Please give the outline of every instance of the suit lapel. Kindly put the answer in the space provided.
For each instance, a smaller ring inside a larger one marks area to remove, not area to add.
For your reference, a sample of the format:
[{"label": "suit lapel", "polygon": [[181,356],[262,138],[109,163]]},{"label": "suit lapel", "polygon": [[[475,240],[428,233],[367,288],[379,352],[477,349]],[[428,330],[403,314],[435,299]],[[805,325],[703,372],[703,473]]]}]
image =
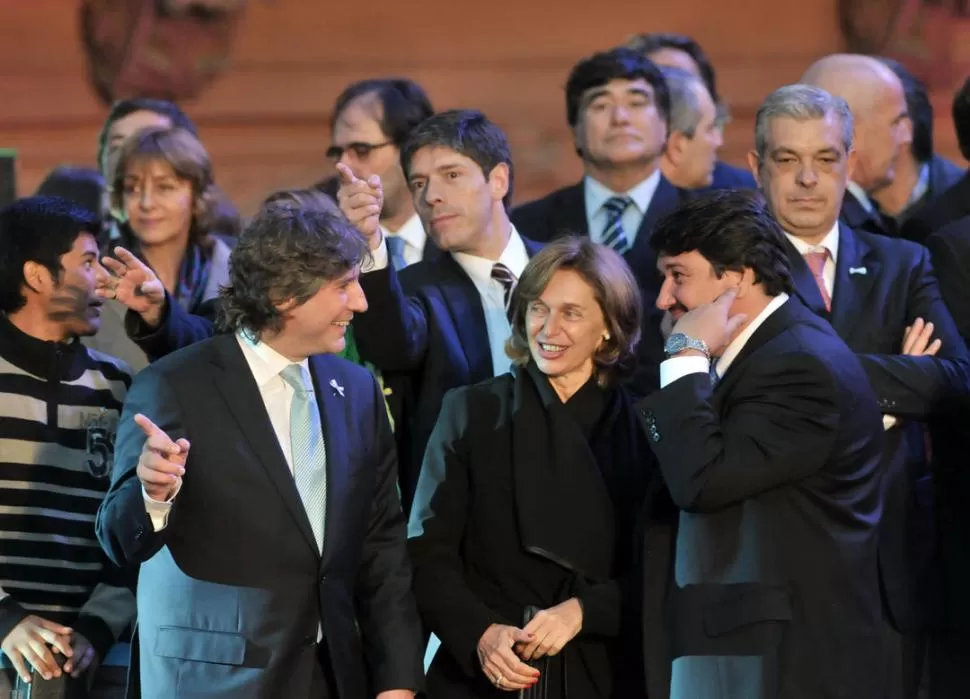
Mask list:
[{"label": "suit lapel", "polygon": [[347,501],[346,496],[352,464],[348,463],[347,435],[351,426],[347,424],[348,409],[344,402],[353,398],[347,395],[347,389],[338,378],[333,368],[333,358],[318,355],[310,358],[310,369],[319,410],[326,454],[327,483],[325,528],[323,554],[323,567],[327,566],[334,547],[332,542],[340,540],[339,525],[345,521],[342,510]]},{"label": "suit lapel", "polygon": [[316,552],[317,544],[292,474],[287,464],[261,395],[240,347],[234,335],[229,334],[216,337],[213,346],[217,352],[216,365],[220,370],[214,372],[214,382],[225,400],[239,427],[303,536],[309,546]]},{"label": "suit lapel", "polygon": [[660,287],[660,276],[656,269],[657,261],[656,255],[650,244],[652,233],[658,221],[678,207],[681,199],[679,190],[661,176],[656,189],[639,227],[633,247],[623,255],[644,289],[649,289],[655,297]]},{"label": "suit lapel", "polygon": [[871,253],[871,248],[848,227],[841,225],[840,230],[835,282],[834,286],[830,322],[839,336],[845,338],[849,336],[857,325],[858,319],[865,314],[867,300],[880,269],[878,261]]},{"label": "suit lapel", "polygon": [[[585,203],[585,188],[582,180],[575,185],[562,190],[552,205],[551,218],[553,235],[551,239],[565,235],[573,235],[586,236],[590,234]],[[528,235],[530,231],[524,231],[524,235]]]},{"label": "suit lapel", "polygon": [[813,275],[805,260],[795,247],[786,236],[784,242],[789,257],[790,271],[792,275],[795,293],[808,308],[817,315],[827,319],[829,314],[825,307],[824,300]]},{"label": "suit lapel", "polygon": [[761,347],[795,322],[799,314],[806,312],[798,298],[792,297],[775,310],[757,329],[746,342],[718,383],[715,391],[716,395],[721,395],[733,382],[739,374],[737,368],[743,365],[744,361]]},{"label": "suit lapel", "polygon": [[491,349],[480,295],[474,283],[451,255],[444,255],[437,267],[441,275],[439,283],[443,299],[450,309],[460,345],[470,368],[472,384],[492,376],[494,372],[491,356]]}]

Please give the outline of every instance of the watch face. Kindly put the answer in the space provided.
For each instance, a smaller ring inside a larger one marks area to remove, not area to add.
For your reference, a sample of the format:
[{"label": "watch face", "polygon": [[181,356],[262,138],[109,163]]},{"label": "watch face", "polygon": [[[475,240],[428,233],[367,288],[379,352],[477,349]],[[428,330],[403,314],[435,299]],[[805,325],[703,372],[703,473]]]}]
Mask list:
[{"label": "watch face", "polygon": [[667,341],[665,349],[668,354],[674,354],[686,348],[687,336],[681,333],[677,333],[670,336]]}]

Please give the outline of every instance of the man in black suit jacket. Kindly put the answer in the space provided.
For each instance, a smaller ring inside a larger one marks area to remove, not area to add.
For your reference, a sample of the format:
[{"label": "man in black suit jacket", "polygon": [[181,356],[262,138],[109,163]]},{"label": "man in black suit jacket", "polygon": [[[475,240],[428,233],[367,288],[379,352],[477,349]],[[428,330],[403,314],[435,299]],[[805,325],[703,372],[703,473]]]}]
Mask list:
[{"label": "man in black suit jacket", "polygon": [[689,194],[671,185],[660,172],[660,161],[667,135],[671,99],[663,76],[655,65],[633,49],[618,48],[584,59],[573,69],[566,86],[567,119],[574,134],[576,148],[583,159],[585,176],[582,182],[557,191],[544,198],[518,207],[511,216],[516,227],[535,240],[546,242],[565,235],[588,235],[595,242],[606,244],[623,254],[638,280],[643,297],[644,332],[640,345],[640,369],[634,380],[634,390],[642,395],[656,389],[656,367],[662,359],[661,315],[654,306],[659,283],[656,271],[656,258],[649,244],[652,228],[661,217],[676,208]]},{"label": "man in black suit jacket", "polygon": [[394,445],[378,384],[367,370],[323,353],[340,352],[351,316],[367,307],[356,277],[367,245],[342,218],[320,211],[302,211],[270,204],[264,208],[242,236],[233,256],[220,324],[232,331],[197,343],[152,364],[138,376],[126,400],[117,442],[111,487],[97,517],[98,538],[108,554],[119,565],[139,564],[137,654],[132,677],[140,679],[140,696],[162,698],[187,695],[239,699],[276,699],[280,697],[412,699],[421,684],[420,626],[410,589],[411,575],[405,545],[405,523],[397,493]]},{"label": "man in black suit jacket", "polygon": [[353,320],[360,355],[393,380],[405,379],[409,384],[398,432],[399,453],[402,465],[402,497],[409,508],[428,438],[437,420],[444,394],[450,389],[470,385],[507,372],[511,364],[503,348],[510,334],[506,310],[512,287],[539,245],[521,237],[509,220],[507,210],[512,191],[512,164],[506,138],[502,130],[477,111],[451,111],[436,115],[415,129],[402,150],[402,165],[407,176],[416,209],[434,242],[449,254],[434,262],[423,261],[398,272],[388,262],[388,251],[376,218],[382,206],[382,192],[378,180],[361,181],[341,165],[345,180],[338,197],[346,216],[368,237],[373,258],[360,279],[371,308]]},{"label": "man in black suit jacket", "polygon": [[852,116],[845,102],[814,86],[795,85],[778,89],[763,102],[756,119],[756,148],[750,156],[774,217],[782,224],[796,294],[807,307],[826,320],[861,360],[885,418],[886,444],[883,471],[884,512],[880,524],[879,560],[888,619],[894,629],[905,635],[900,639],[887,629],[889,636],[903,643],[902,677],[894,678],[891,691],[914,697],[920,677],[924,647],[919,637],[928,623],[927,607],[932,590],[927,584],[933,552],[933,485],[919,424],[908,420],[927,421],[970,392],[970,368],[964,344],[937,289],[927,250],[913,243],[849,228],[839,222],[840,206],[854,161]]},{"label": "man in black suit jacket", "polygon": [[884,699],[887,658],[880,622],[876,526],[880,515],[879,474],[883,435],[878,406],[859,361],[829,327],[794,298],[781,231],[759,197],[751,192],[719,191],[685,205],[658,226],[653,240],[665,278],[657,303],[676,320],[665,349],[670,358],[661,365],[661,390],[640,402],[640,416],[680,515],[670,623],[674,656],[671,698],[754,699],[837,697]]}]

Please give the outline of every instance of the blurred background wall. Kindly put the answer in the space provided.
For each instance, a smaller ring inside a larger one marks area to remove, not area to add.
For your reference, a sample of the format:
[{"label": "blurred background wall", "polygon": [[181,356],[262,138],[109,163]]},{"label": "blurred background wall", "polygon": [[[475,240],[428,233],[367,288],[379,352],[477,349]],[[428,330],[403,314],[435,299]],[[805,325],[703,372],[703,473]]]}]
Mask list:
[{"label": "blurred background wall", "polygon": [[[714,59],[719,88],[733,112],[722,158],[739,165],[751,143],[755,108],[771,89],[796,80],[814,58],[847,48],[838,0],[495,0],[484,2],[444,0],[364,0],[343,3],[324,0],[251,0],[232,44],[232,67],[198,98],[182,104],[199,125],[202,137],[214,159],[217,180],[244,213],[251,213],[266,192],[280,187],[311,184],[331,171],[323,154],[328,146],[330,110],[335,97],[347,83],[364,77],[405,75],[425,86],[438,109],[463,106],[478,107],[503,126],[510,136],[517,168],[517,201],[525,201],[578,178],[581,169],[564,122],[563,87],[569,69],[581,56],[619,43],[634,33],[663,30],[693,35]],[[18,193],[31,194],[45,173],[58,164],[94,165],[96,136],[107,109],[90,87],[75,6],[70,0],[2,0],[0,12],[0,145],[18,150]],[[934,90],[937,152],[960,162],[949,113],[955,77],[966,75],[965,68],[945,75],[934,64],[923,69]],[[907,0],[865,0],[857,21],[875,26],[886,21],[877,14],[913,4]],[[927,41],[902,37],[897,46],[908,52],[907,64],[927,58]],[[970,41],[953,40],[957,49],[946,53],[952,63],[970,57]]]}]

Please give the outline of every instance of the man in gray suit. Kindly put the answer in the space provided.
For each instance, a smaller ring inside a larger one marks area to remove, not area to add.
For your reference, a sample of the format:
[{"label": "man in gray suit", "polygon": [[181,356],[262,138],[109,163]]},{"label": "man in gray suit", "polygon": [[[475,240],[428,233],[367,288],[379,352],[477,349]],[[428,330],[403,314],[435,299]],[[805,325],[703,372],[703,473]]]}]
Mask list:
[{"label": "man in gray suit", "polygon": [[357,279],[367,243],[346,220],[328,213],[270,204],[265,207],[242,235],[231,259],[229,287],[223,291],[220,323],[225,332],[167,356],[140,373],[126,399],[117,441],[111,487],[97,518],[98,538],[111,559],[120,565],[139,564],[137,653],[132,675],[141,685],[129,694],[160,699],[191,696],[232,699],[412,699],[422,682],[420,625],[410,590],[411,575],[405,547],[405,524],[398,495],[395,450],[379,386],[369,371],[332,355],[344,348],[346,330],[354,314],[368,308]]}]

